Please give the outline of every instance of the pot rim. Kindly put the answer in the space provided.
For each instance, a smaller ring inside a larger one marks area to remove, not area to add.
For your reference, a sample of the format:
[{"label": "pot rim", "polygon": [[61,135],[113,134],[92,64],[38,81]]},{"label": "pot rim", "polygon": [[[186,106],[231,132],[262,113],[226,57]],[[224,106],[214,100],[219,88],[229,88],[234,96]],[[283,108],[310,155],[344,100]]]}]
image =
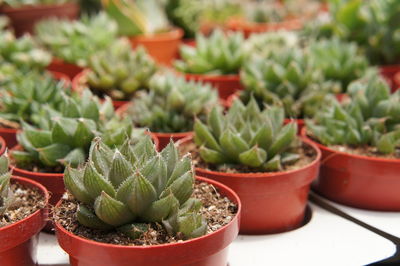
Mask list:
[{"label": "pot rim", "polygon": [[[225,193],[221,193],[237,204],[237,211],[234,218],[230,222],[224,226],[213,232],[199,237],[175,243],[168,243],[150,246],[127,246],[105,243],[99,242],[89,239],[78,236],[70,232],[63,227],[57,222],[53,221],[57,230],[59,230],[64,234],[68,235],[68,237],[84,242],[89,245],[95,245],[103,247],[107,247],[115,249],[124,250],[137,250],[160,249],[164,247],[177,247],[190,243],[200,241],[206,238],[213,236],[226,228],[235,222],[240,218],[242,210],[242,204],[239,197],[236,192],[231,189],[225,185],[221,183],[204,177],[196,176],[196,180],[206,182],[221,189]],[[55,206],[56,209],[61,203],[61,200]]]},{"label": "pot rim", "polygon": [[309,141],[314,144],[321,150],[332,153],[335,153],[339,155],[350,157],[361,160],[368,160],[376,162],[398,163],[400,164],[400,159],[393,159],[376,157],[370,156],[353,154],[332,149],[311,139],[308,135],[306,129],[306,127],[304,127],[301,132],[301,136]]},{"label": "pot rim", "polygon": [[172,133],[155,132],[149,131],[149,132],[157,137],[167,138],[172,137],[186,137],[191,136],[193,135],[193,131],[182,132]]},{"label": "pot rim", "polygon": [[147,43],[154,43],[163,42],[181,39],[183,37],[184,33],[182,29],[178,27],[172,27],[171,29],[166,32],[157,33],[149,34],[143,34],[135,36],[127,36],[131,41]]},{"label": "pot rim", "polygon": [[23,183],[27,183],[39,189],[45,199],[45,207],[36,211],[28,216],[16,222],[6,226],[2,227],[0,227],[0,234],[4,231],[5,231],[10,228],[26,222],[32,217],[42,211],[48,205],[50,196],[48,191],[44,186],[37,182],[31,179],[23,177],[12,175],[11,181],[16,181],[14,182],[22,181]]},{"label": "pot rim", "polygon": [[[216,171],[208,170],[202,168],[196,167],[196,171],[199,170],[204,173],[209,174],[216,176],[225,176],[223,177],[229,176],[229,178],[249,179],[253,178],[257,179],[264,178],[280,178],[287,175],[293,175],[304,170],[312,168],[319,163],[322,155],[320,150],[317,145],[316,145],[311,141],[305,138],[298,136],[301,141],[306,144],[310,146],[316,153],[315,159],[308,164],[300,168],[286,171],[274,172],[268,172],[246,173],[229,173]],[[192,136],[190,136],[178,141],[178,143],[182,143],[187,141],[192,140]]]},{"label": "pot rim", "polygon": [[55,4],[50,4],[30,5],[24,5],[20,7],[11,7],[6,5],[1,7],[0,8],[1,11],[5,13],[19,13],[35,11],[46,10],[58,8],[78,7],[78,4],[74,2],[65,2],[67,3]]},{"label": "pot rim", "polygon": [[204,74],[186,73],[177,71],[179,74],[184,75],[188,80],[193,79],[203,81],[203,80],[214,81],[236,81],[240,82],[240,77],[239,73],[235,74],[216,75]]}]

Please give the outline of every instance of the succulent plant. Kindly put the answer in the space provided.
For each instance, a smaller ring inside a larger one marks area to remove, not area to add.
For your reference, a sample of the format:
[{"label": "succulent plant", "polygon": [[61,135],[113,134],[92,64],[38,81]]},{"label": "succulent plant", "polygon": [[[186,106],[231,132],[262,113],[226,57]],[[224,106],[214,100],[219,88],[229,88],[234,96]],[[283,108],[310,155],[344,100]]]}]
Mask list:
[{"label": "succulent plant", "polygon": [[37,69],[42,70],[50,63],[51,59],[51,55],[47,52],[40,48],[36,42],[31,36],[27,35],[20,38],[16,38],[14,34],[10,31],[5,28],[8,24],[8,20],[2,18],[0,22],[0,61],[7,62],[16,66],[20,70],[29,71],[32,69]]},{"label": "succulent plant", "polygon": [[11,206],[14,201],[14,197],[10,187],[11,172],[9,169],[9,159],[7,154],[6,153],[0,156],[0,218],[4,214],[7,209]]},{"label": "succulent plant", "polygon": [[261,108],[265,104],[279,104],[284,106],[287,117],[300,118],[311,116],[324,104],[324,100],[327,96],[328,92],[338,92],[339,89],[334,86],[331,82],[323,82],[323,78],[322,73],[315,68],[312,60],[306,52],[300,49],[287,48],[287,49],[270,51],[270,54],[266,58],[262,56],[255,56],[245,65],[241,74],[241,80],[245,87],[242,98],[245,102],[249,101],[251,95],[253,95],[259,103]]},{"label": "succulent plant", "polygon": [[400,147],[400,91],[390,95],[390,89],[384,80],[376,74],[350,84],[348,91],[352,99],[349,103],[340,104],[334,100],[332,105],[327,106],[315,115],[314,120],[307,120],[307,128],[312,135],[320,142],[325,145],[346,145],[354,147],[367,146],[374,146],[378,152],[384,154],[391,154],[396,152]]},{"label": "succulent plant", "polygon": [[136,90],[149,87],[149,80],[157,70],[157,66],[153,59],[149,56],[144,48],[140,47],[133,51],[129,42],[127,39],[120,39],[114,43],[107,49],[101,52],[94,54],[90,59],[88,65],[90,69],[87,75],[88,84],[91,88],[109,96],[114,99],[119,100],[123,99],[124,100],[129,99]]},{"label": "succulent plant", "polygon": [[0,0],[0,5],[4,5],[3,4],[14,8],[18,8],[24,6],[30,5],[31,6],[45,5],[62,4],[67,2],[67,0]]},{"label": "succulent plant", "polygon": [[89,159],[83,168],[75,169],[66,167],[64,181],[67,189],[77,199],[81,202],[78,209],[77,216],[79,223],[90,228],[107,230],[115,228],[133,238],[138,238],[147,228],[147,223],[157,222],[163,224],[165,228],[170,234],[183,233],[186,238],[198,237],[205,234],[207,226],[205,220],[199,212],[201,205],[200,201],[191,197],[193,190],[194,174],[190,156],[180,158],[176,147],[172,142],[159,154],[148,135],[145,139],[133,145],[126,141],[120,149],[112,150],[102,142],[100,138],[96,138],[91,145]]},{"label": "succulent plant", "polygon": [[185,73],[218,75],[237,74],[245,59],[245,55],[243,47],[244,39],[242,33],[232,33],[227,35],[220,30],[216,30],[207,38],[201,34],[196,35],[196,47],[188,46],[185,45],[181,47],[180,54],[182,59],[175,62],[176,69]]},{"label": "succulent plant", "polygon": [[80,98],[76,99],[67,96],[63,97],[63,102],[59,112],[52,109],[44,107],[45,112],[40,118],[37,128],[24,123],[22,132],[17,134],[18,143],[23,147],[22,151],[16,150],[11,154],[19,167],[37,166],[50,171],[62,170],[62,166],[69,164],[76,166],[85,161],[88,153],[90,144],[94,137],[101,136],[104,138],[104,142],[111,147],[122,145],[126,137],[133,137],[133,129],[131,123],[128,119],[122,119],[114,115],[114,111],[111,101],[108,97],[104,103],[100,104],[99,99],[93,96],[90,91],[85,90]]},{"label": "succulent plant", "polygon": [[343,42],[336,38],[331,39],[328,39],[317,41],[311,44],[309,48],[310,52],[315,64],[315,67],[321,70],[325,79],[333,82],[337,82],[343,93],[347,87],[351,82],[360,78],[364,75],[369,65],[368,59],[360,51],[356,43]]},{"label": "succulent plant", "polygon": [[153,34],[169,30],[170,27],[164,7],[160,0],[137,0],[133,1],[125,0],[102,0],[103,7],[107,14],[117,22],[119,34],[126,36],[134,36],[146,34]]},{"label": "succulent plant", "polygon": [[43,106],[46,105],[56,109],[60,108],[65,94],[69,94],[70,89],[63,81],[59,81],[53,78],[49,73],[41,74],[33,71],[29,73],[24,73],[14,72],[10,77],[9,75],[10,80],[2,85],[0,84],[0,124],[8,126],[15,124],[18,128],[19,122],[21,119],[30,124],[34,125],[38,123],[40,118],[43,114]]},{"label": "succulent plant", "polygon": [[192,81],[186,81],[183,77],[179,77],[169,73],[167,74],[158,74],[153,77],[150,82],[150,91],[140,91],[135,99],[134,97],[128,113],[132,117],[134,124],[143,127],[147,127],[154,132],[173,133],[191,131],[193,127],[194,118],[197,117],[203,119],[213,106],[219,105],[217,90],[213,89],[210,85]]},{"label": "succulent plant", "polygon": [[104,13],[100,13],[92,17],[84,16],[78,21],[73,21],[54,18],[41,21],[35,26],[35,30],[37,37],[51,52],[54,56],[63,60],[83,67],[87,66],[90,56],[106,48],[117,39],[117,24]]},{"label": "succulent plant", "polygon": [[200,18],[202,11],[204,7],[204,3],[196,0],[167,0],[166,6],[166,10],[169,20],[175,25],[183,29],[185,33],[185,38],[193,38],[198,30],[200,29]]},{"label": "succulent plant", "polygon": [[241,1],[231,0],[207,0],[209,1],[204,1],[203,5],[203,9],[200,20],[201,23],[223,24],[233,17],[241,15],[243,12],[242,6],[240,4]]},{"label": "succulent plant", "polygon": [[240,165],[256,171],[278,171],[282,169],[282,165],[293,163],[299,159],[299,155],[290,151],[298,145],[296,136],[297,132],[297,123],[290,123],[284,126],[284,112],[283,108],[275,106],[260,110],[256,101],[252,97],[246,107],[240,100],[236,99],[231,107],[225,115],[219,110],[214,108],[208,117],[207,125],[197,119],[194,126],[195,137],[194,138],[195,142],[199,148],[199,153],[203,161],[217,166],[234,165]]}]

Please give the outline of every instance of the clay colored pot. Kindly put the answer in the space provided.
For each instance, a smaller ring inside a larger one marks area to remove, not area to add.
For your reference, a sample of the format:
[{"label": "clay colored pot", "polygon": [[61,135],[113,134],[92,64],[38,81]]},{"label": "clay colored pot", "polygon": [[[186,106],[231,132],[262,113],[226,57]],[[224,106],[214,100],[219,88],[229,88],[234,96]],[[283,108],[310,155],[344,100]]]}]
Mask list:
[{"label": "clay colored pot", "polygon": [[74,64],[66,62],[61,59],[55,58],[54,57],[52,61],[50,64],[47,68],[49,71],[62,73],[68,76],[70,80],[73,80],[75,76],[82,72],[83,70],[83,68]]},{"label": "clay colored pot", "polygon": [[398,90],[399,88],[400,90],[400,71],[396,73],[394,77],[394,83],[392,88],[392,92],[394,92]]},{"label": "clay colored pot", "polygon": [[[321,154],[317,147],[307,139],[302,141],[316,152],[316,158],[309,164],[299,169],[281,172],[259,173],[231,173],[212,171],[196,167],[196,175],[209,178],[224,184],[236,192],[240,198],[243,206],[240,230],[240,234],[265,234],[283,232],[297,228],[302,225],[304,220],[307,201],[311,183],[318,175]],[[181,141],[182,145],[192,141],[191,137]]]},{"label": "clay colored pot", "polygon": [[[29,216],[13,224],[0,228],[0,261],[2,266],[32,266],[37,265],[36,253],[38,238],[38,233],[41,231],[45,224],[48,216],[48,212],[47,208],[38,210]],[[18,183],[28,187],[39,189],[42,194],[45,198],[47,204],[49,197],[49,195],[45,187],[29,179],[13,176],[11,180],[12,183],[18,182]]]},{"label": "clay colored pot", "polygon": [[151,132],[151,135],[158,140],[159,144],[159,149],[160,151],[164,148],[169,144],[171,139],[175,142],[177,142],[177,141],[193,135],[193,131],[189,131],[191,132],[173,133],[161,133]]},{"label": "clay colored pot", "polygon": [[9,6],[4,6],[0,8],[0,14],[4,14],[10,19],[11,25],[14,29],[17,36],[21,36],[25,33],[33,34],[35,24],[41,20],[47,18],[54,17],[71,19],[77,19],[79,12],[79,5],[73,2],[69,2],[64,4],[56,4],[42,5],[32,6],[28,5],[17,8],[7,7]]},{"label": "clay colored pot", "polygon": [[1,155],[5,152],[6,148],[7,148],[6,143],[4,139],[5,138],[0,137],[0,155]]},{"label": "clay colored pot", "polygon": [[357,155],[336,151],[309,139],[305,127],[302,132],[302,135],[314,143],[321,150],[322,154],[320,175],[313,186],[314,190],[331,200],[354,207],[379,211],[400,211],[400,159],[389,159]]},{"label": "clay colored pot", "polygon": [[178,28],[175,28],[170,31],[163,33],[159,33],[152,35],[144,35],[132,37],[128,37],[131,43],[133,48],[135,48],[140,45],[146,48],[147,52],[159,63],[167,65],[170,65],[172,61],[176,58],[182,38],[184,33],[182,29]]},{"label": "clay colored pot", "polygon": [[202,178],[197,179],[211,184],[218,188],[221,194],[227,197],[238,205],[238,212],[231,222],[217,231],[204,236],[177,243],[164,244],[153,246],[122,246],[97,242],[77,236],[67,231],[60,225],[56,222],[56,234],[60,245],[70,256],[70,262],[72,266],[107,266],[111,265],[116,266],[127,266],[133,264],[139,266],[155,266],[162,265],[166,266],[179,265],[202,266],[223,266],[227,265],[228,246],[237,236],[239,229],[239,219],[241,211],[241,204],[237,195],[229,188],[217,182]]},{"label": "clay colored pot", "polygon": [[242,84],[241,84],[239,75],[225,75],[215,76],[211,75],[193,74],[185,74],[185,76],[186,80],[190,80],[199,81],[210,84],[214,87],[218,89],[218,92],[220,99],[226,100],[227,99],[238,91],[243,89]]},{"label": "clay colored pot", "polygon": [[391,87],[393,92],[397,89],[397,85],[395,80],[395,76],[399,71],[400,73],[400,65],[385,65],[379,67],[380,73],[387,81],[388,83]]}]

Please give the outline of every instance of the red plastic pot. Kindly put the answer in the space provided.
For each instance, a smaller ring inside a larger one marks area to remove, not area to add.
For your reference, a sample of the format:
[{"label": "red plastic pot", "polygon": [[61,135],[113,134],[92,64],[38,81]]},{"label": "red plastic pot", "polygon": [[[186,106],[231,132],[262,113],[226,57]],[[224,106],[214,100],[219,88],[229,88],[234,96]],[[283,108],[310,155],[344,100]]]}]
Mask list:
[{"label": "red plastic pot", "polygon": [[[229,173],[213,171],[200,168],[196,168],[196,175],[209,178],[225,184],[236,192],[240,197],[243,207],[241,219],[240,234],[262,234],[284,232],[300,227],[304,220],[307,201],[311,183],[318,175],[321,154],[318,148],[313,143],[308,140],[303,140],[304,143],[314,149],[317,155],[313,162],[302,168],[295,170],[281,172],[261,173]],[[182,144],[192,142],[192,138],[187,138],[181,141]]]},{"label": "red plastic pot", "polygon": [[394,78],[397,73],[400,72],[400,65],[383,65],[385,66],[380,66],[379,69],[381,74],[388,82],[392,89],[392,91],[395,91],[397,89],[397,85]]},{"label": "red plastic pot", "polygon": [[236,93],[238,91],[243,89],[242,84],[241,84],[239,75],[223,75],[217,76],[197,74],[185,74],[185,76],[186,80],[190,80],[199,81],[210,84],[214,87],[218,89],[219,97],[224,100],[228,99],[231,95]]},{"label": "red plastic pot", "polygon": [[147,52],[158,62],[166,65],[170,65],[172,61],[176,58],[182,38],[184,33],[182,29],[178,28],[175,28],[170,31],[163,33],[159,33],[152,35],[144,35],[132,37],[129,37],[132,47],[135,48],[140,45],[146,48]]},{"label": "red plastic pot", "polygon": [[[314,145],[318,146],[322,153],[320,176],[315,183],[313,187],[317,192],[331,200],[354,207],[380,211],[400,211],[400,159],[389,159],[363,156],[336,151],[314,141]],[[307,137],[306,129],[303,129],[302,136]]]},{"label": "red plastic pot", "polygon": [[4,139],[5,138],[0,137],[0,155],[1,155],[5,152],[6,148],[7,148],[6,143]]},{"label": "red plastic pot", "polygon": [[[0,127],[0,137],[3,137],[6,142],[7,148],[11,149],[12,148],[16,145],[17,145],[17,141],[16,136],[18,130],[16,129],[10,128],[6,128]],[[66,86],[68,87],[69,86],[71,82],[68,76],[62,73],[53,71],[50,71],[50,72],[53,76],[55,78],[59,80],[63,80],[64,81]]]},{"label": "red plastic pot", "polygon": [[175,142],[182,139],[189,137],[193,135],[193,131],[189,131],[191,132],[173,133],[159,133],[151,132],[151,135],[155,137],[158,140],[159,144],[159,150],[161,150],[169,144],[171,139]]},{"label": "red plastic pot", "polygon": [[[38,234],[44,226],[48,216],[48,211],[46,207],[45,209],[38,210],[29,216],[13,224],[0,228],[0,264],[3,266],[32,266],[37,265],[36,253],[38,238]],[[49,195],[45,187],[29,179],[18,177],[12,177],[11,182],[15,183],[16,182],[25,186],[38,188],[44,196],[47,204],[49,197]]]},{"label": "red plastic pot", "polygon": [[392,88],[392,92],[394,92],[399,89],[400,89],[400,72],[397,72],[394,77],[394,84]]},{"label": "red plastic pot", "polygon": [[231,222],[217,231],[201,237],[177,243],[164,244],[153,246],[122,246],[102,243],[79,237],[67,231],[60,225],[56,222],[56,234],[60,245],[70,256],[70,262],[72,266],[107,266],[111,265],[116,266],[127,266],[133,264],[139,266],[156,266],[160,265],[169,266],[187,265],[194,266],[223,266],[227,265],[228,245],[235,239],[238,234],[239,228],[239,221],[241,210],[241,204],[237,195],[229,188],[217,182],[202,178],[197,179],[211,184],[218,188],[221,194],[227,197],[238,205],[238,212]]},{"label": "red plastic pot", "polygon": [[76,75],[83,71],[83,68],[74,64],[69,63],[57,58],[53,58],[52,62],[50,64],[47,68],[49,71],[62,73],[66,75],[72,80],[73,80]]},{"label": "red plastic pot", "polygon": [[4,6],[0,8],[0,13],[6,15],[10,20],[11,24],[14,29],[17,36],[21,36],[25,33],[33,34],[35,24],[41,20],[46,18],[55,17],[71,19],[76,19],[79,14],[79,5],[73,2],[69,2],[64,4],[59,4],[39,5],[35,6],[27,5],[19,8],[15,8]]}]

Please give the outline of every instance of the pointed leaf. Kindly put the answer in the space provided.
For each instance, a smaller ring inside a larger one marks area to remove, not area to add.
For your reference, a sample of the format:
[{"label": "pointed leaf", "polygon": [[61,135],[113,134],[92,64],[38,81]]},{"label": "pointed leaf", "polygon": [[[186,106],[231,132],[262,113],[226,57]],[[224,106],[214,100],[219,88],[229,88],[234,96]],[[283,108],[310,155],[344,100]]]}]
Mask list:
[{"label": "pointed leaf", "polygon": [[108,178],[114,186],[114,187],[118,187],[126,178],[134,173],[134,171],[131,165],[124,157],[117,148],[114,154],[114,156],[109,174],[108,173]]},{"label": "pointed leaf", "polygon": [[112,229],[113,227],[108,224],[105,223],[96,216],[90,209],[85,206],[81,204],[78,206],[77,215],[77,219],[79,223],[87,227],[95,229],[103,230]]},{"label": "pointed leaf", "polygon": [[64,183],[66,188],[74,197],[80,201],[88,204],[92,204],[94,202],[94,198],[90,196],[86,189],[85,188],[83,182],[83,176],[84,172],[82,168],[82,170],[74,169],[69,166],[67,166],[64,172]]},{"label": "pointed leaf", "polygon": [[94,166],[92,162],[88,162],[86,165],[84,172],[83,179],[83,183],[90,196],[95,199],[96,198],[104,191],[105,192],[113,197],[114,197],[116,192],[110,182],[107,180],[102,175],[98,173]]},{"label": "pointed leaf", "polygon": [[133,221],[135,217],[125,205],[121,202],[114,199],[105,192],[102,192],[100,196],[95,200],[94,206],[95,212],[98,218],[99,218],[104,222],[110,225],[115,226],[120,226],[128,223]]}]

